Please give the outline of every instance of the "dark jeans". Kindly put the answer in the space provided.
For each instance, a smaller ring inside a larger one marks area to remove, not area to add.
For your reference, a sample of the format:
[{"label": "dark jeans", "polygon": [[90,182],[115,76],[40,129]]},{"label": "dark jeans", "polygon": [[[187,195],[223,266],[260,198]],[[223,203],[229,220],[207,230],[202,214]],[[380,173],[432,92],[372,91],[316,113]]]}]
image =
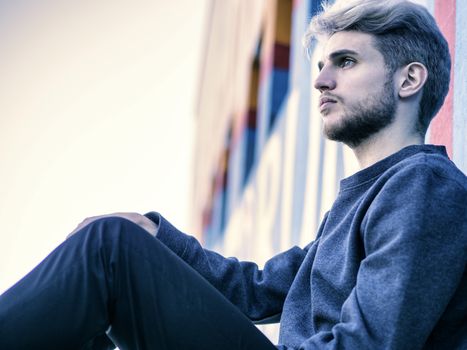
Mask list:
[{"label": "dark jeans", "polygon": [[275,349],[271,342],[234,306],[196,272],[160,242],[137,225],[125,219],[113,217],[100,219],[90,224],[65,241],[31,272],[0,297],[0,349],[111,349],[113,345],[109,338],[121,349],[253,349]]}]

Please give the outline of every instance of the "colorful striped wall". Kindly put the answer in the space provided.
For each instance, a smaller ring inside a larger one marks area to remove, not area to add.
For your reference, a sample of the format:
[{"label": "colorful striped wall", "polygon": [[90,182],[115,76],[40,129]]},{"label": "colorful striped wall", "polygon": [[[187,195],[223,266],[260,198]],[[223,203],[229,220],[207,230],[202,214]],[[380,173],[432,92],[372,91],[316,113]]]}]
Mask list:
[{"label": "colorful striped wall", "polygon": [[[194,217],[202,217],[199,234],[207,245],[233,255],[264,261],[271,255],[294,244],[304,244],[312,239],[324,212],[330,208],[338,189],[339,180],[357,170],[357,165],[351,152],[344,146],[324,139],[321,134],[321,120],[315,106],[318,95],[311,87],[315,72],[313,62],[317,60],[312,54],[311,65],[305,56],[300,42],[310,17],[319,9],[319,0],[269,0],[256,7],[255,14],[250,16],[245,5],[236,9],[239,19],[237,23],[250,28],[249,44],[243,46],[238,43],[243,37],[236,37],[236,61],[243,69],[243,80],[225,90],[225,101],[234,101],[233,95],[242,97],[231,103],[230,108],[210,111],[218,118],[225,121],[219,130],[197,130],[211,135],[199,137],[198,143],[210,143],[216,136],[220,141],[210,149],[209,176],[197,176],[197,180],[208,184],[205,191],[196,197]],[[466,63],[461,59],[466,53],[466,24],[460,20],[461,13],[467,14],[466,3],[459,0],[421,1],[434,15],[449,42],[453,60],[451,89],[444,106],[430,128],[428,142],[446,145],[451,158],[465,171],[467,167],[466,154],[466,106],[461,101],[466,98]],[[216,10],[220,1],[214,1],[212,16],[223,16],[233,9]],[[211,28],[222,34],[227,30],[221,26],[222,19],[218,19],[217,27]],[[200,94],[201,106],[209,97]],[[200,108],[198,113],[201,120],[206,109]],[[245,30],[234,25],[230,31]],[[208,44],[207,56],[216,54],[210,51]],[[205,68],[205,75],[210,73],[209,68]],[[220,83],[219,88],[223,88],[225,81]]]}]

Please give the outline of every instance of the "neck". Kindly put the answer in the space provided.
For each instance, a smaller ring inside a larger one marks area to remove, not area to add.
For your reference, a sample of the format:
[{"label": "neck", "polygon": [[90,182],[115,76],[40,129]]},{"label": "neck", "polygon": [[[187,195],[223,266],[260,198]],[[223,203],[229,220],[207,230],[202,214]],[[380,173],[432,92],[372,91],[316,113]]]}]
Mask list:
[{"label": "neck", "polygon": [[352,148],[361,168],[362,169],[366,168],[410,145],[419,145],[424,143],[424,138],[420,135],[411,133],[403,132],[394,127],[388,127],[374,135],[357,146]]}]

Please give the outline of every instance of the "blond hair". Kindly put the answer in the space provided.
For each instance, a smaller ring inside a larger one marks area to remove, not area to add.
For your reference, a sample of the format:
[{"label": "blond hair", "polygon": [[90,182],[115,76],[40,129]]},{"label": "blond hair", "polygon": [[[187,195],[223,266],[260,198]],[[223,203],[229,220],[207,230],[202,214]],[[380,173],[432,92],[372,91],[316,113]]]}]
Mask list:
[{"label": "blond hair", "polygon": [[322,12],[313,17],[304,38],[305,49],[310,50],[313,39],[321,40],[341,31],[358,31],[374,35],[376,47],[383,55],[388,71],[392,72],[412,62],[419,62],[425,65],[428,71],[428,77],[424,86],[419,108],[419,115],[417,128],[420,133],[424,134],[432,119],[441,107],[448,92],[450,78],[451,60],[447,42],[441,33],[434,19],[425,7],[405,0],[337,0],[334,4],[324,3]]}]

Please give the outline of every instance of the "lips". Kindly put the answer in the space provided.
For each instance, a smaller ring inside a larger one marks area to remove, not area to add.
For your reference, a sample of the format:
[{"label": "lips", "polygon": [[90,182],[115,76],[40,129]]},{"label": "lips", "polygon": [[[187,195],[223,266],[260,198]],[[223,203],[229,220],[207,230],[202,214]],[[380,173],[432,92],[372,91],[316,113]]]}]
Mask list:
[{"label": "lips", "polygon": [[321,96],[320,99],[320,108],[323,104],[330,103],[336,103],[337,101],[337,100],[331,97],[327,96]]},{"label": "lips", "polygon": [[336,99],[332,97],[324,95],[326,96],[320,96],[319,105],[321,111],[322,111],[327,108],[338,101]]}]

